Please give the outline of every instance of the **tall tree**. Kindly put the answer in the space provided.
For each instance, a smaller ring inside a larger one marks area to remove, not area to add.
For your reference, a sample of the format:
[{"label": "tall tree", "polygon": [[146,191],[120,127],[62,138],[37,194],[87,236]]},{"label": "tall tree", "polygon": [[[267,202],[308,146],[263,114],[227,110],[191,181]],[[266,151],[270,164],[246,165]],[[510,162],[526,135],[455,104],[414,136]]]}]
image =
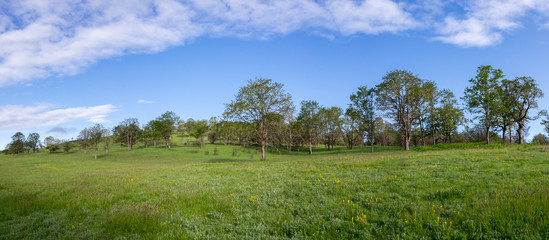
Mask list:
[{"label": "tall tree", "polygon": [[368,89],[367,86],[360,86],[356,93],[351,94],[350,99],[354,108],[358,111],[361,123],[360,125],[362,130],[366,133],[367,138],[370,143],[371,147],[371,152],[374,152],[374,147],[376,131],[376,121],[375,94],[375,88]]},{"label": "tall tree", "polygon": [[322,108],[320,111],[321,124],[323,132],[324,142],[328,148],[333,150],[335,144],[337,144],[338,140],[341,135],[341,125],[342,121],[341,117],[343,113],[342,109],[336,106],[328,108]]},{"label": "tall tree", "polygon": [[443,143],[451,143],[452,135],[454,135],[457,131],[458,126],[464,121],[464,115],[462,111],[457,104],[454,94],[448,89],[445,89],[440,92],[441,96],[440,106],[436,108],[435,113],[440,132],[443,137]]},{"label": "tall tree", "polygon": [[422,89],[424,81],[412,73],[404,70],[394,70],[389,72],[382,78],[383,82],[377,85],[377,96],[376,101],[379,109],[387,112],[388,115],[394,119],[396,123],[400,126],[403,137],[405,150],[408,151],[410,143],[412,128],[421,116],[420,111],[421,104],[424,102],[424,96]]},{"label": "tall tree", "polygon": [[510,104],[511,106],[512,118],[517,125],[518,143],[523,145],[524,141],[524,131],[526,122],[530,120],[536,119],[537,117],[528,116],[531,109],[536,109],[538,106],[537,100],[543,96],[543,92],[538,86],[536,82],[533,78],[529,77],[518,77],[513,80],[509,81],[504,80],[504,85],[508,85],[509,97],[511,97]]},{"label": "tall tree", "polygon": [[308,100],[310,101],[301,101],[301,107],[300,112],[297,118],[302,125],[304,129],[305,136],[308,142],[309,150],[309,154],[312,154],[312,146],[316,139],[318,134],[321,123],[321,118],[320,111],[322,108],[318,102]]},{"label": "tall tree", "polygon": [[342,128],[344,139],[345,144],[348,149],[353,149],[359,143],[363,141],[363,135],[360,130],[361,120],[360,115],[360,111],[350,104],[345,113],[342,123]]},{"label": "tall tree", "polygon": [[209,129],[208,122],[205,120],[199,120],[194,123],[193,129],[190,133],[189,131],[190,136],[191,136],[196,139],[196,140],[200,146],[201,147],[202,147],[204,136],[208,130]]},{"label": "tall tree", "polygon": [[40,145],[40,135],[37,133],[30,133],[27,138],[26,143],[27,147],[33,151],[33,152],[37,152]]},{"label": "tall tree", "polygon": [[174,112],[168,111],[163,114],[154,120],[149,123],[153,129],[154,135],[164,140],[168,148],[171,148],[171,138],[176,128],[176,124],[179,120],[179,118]]},{"label": "tall tree", "polygon": [[138,140],[142,131],[140,128],[139,122],[137,118],[128,118],[123,121],[118,124],[120,125],[115,126],[113,130],[113,134],[115,137],[117,142],[123,143],[127,145],[128,150],[132,150],[134,145]]},{"label": "tall tree", "polygon": [[500,97],[498,91],[499,82],[504,76],[500,69],[495,69],[489,65],[483,65],[477,68],[477,75],[469,81],[471,85],[465,89],[463,100],[465,101],[467,109],[473,114],[478,114],[484,127],[486,142],[490,144],[490,131],[493,126],[497,124],[498,116],[497,114],[499,106],[499,101]]},{"label": "tall tree", "polygon": [[287,117],[293,113],[294,108],[291,96],[283,90],[283,84],[274,82],[270,79],[257,78],[254,80],[249,80],[247,85],[240,88],[233,101],[225,105],[226,109],[223,115],[228,119],[232,119],[246,123],[252,123],[256,125],[256,135],[261,146],[262,152],[262,161],[265,161],[265,148],[269,135],[269,114],[276,114]]}]

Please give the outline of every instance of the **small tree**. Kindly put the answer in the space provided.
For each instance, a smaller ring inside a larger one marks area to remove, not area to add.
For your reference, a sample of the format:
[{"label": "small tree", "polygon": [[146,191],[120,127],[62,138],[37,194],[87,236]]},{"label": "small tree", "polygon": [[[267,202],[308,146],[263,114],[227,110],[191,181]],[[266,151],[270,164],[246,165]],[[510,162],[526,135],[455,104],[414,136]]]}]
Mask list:
[{"label": "small tree", "polygon": [[60,140],[53,138],[55,137],[49,136],[45,138],[44,143],[46,145],[46,149],[48,149],[51,154],[60,148]]},{"label": "small tree", "polygon": [[84,129],[80,131],[77,142],[84,151],[84,154],[88,153],[87,152],[87,148],[88,148],[90,144],[91,134],[89,129],[88,128],[84,128]]},{"label": "small tree", "polygon": [[9,154],[16,154],[23,153],[25,149],[25,137],[23,133],[19,132],[17,132],[10,138],[12,138],[12,142],[8,145],[7,149]]},{"label": "small tree", "polygon": [[199,120],[201,121],[196,121],[194,124],[193,129],[190,133],[191,136],[196,139],[196,140],[202,148],[203,139],[205,134],[208,130],[208,122],[205,120]]},{"label": "small tree", "polygon": [[69,141],[63,141],[61,145],[62,145],[62,148],[65,153],[67,153],[72,149],[74,145],[73,146],[73,142]]},{"label": "small tree", "polygon": [[90,145],[94,146],[94,159],[97,160],[97,158],[98,146],[101,140],[106,129],[100,124],[97,124],[90,128],[89,129],[89,139]]},{"label": "small tree", "polygon": [[226,108],[223,116],[227,119],[232,119],[246,123],[255,124],[255,134],[261,146],[262,152],[262,161],[265,161],[265,148],[269,135],[269,114],[278,114],[286,118],[292,114],[294,109],[290,94],[285,93],[282,84],[274,82],[270,79],[257,78],[257,79],[248,81],[247,85],[239,89],[239,91],[232,102],[225,104]]},{"label": "small tree", "polygon": [[[113,135],[117,142],[123,143],[127,145],[128,150],[132,150],[134,145],[138,140],[142,131],[139,126],[139,122],[137,118],[128,118],[118,124],[120,125],[115,126],[113,130]],[[108,147],[108,142],[107,145]]]}]

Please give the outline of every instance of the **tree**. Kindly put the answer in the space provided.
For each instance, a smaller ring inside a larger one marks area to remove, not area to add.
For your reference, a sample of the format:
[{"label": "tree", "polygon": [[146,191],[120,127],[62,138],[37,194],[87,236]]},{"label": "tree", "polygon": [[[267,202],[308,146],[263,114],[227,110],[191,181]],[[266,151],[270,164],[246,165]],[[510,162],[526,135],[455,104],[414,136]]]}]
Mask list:
[{"label": "tree", "polygon": [[64,152],[67,153],[74,147],[72,146],[74,146],[72,141],[63,141],[61,144]]},{"label": "tree", "polygon": [[199,120],[201,121],[196,121],[194,124],[193,129],[189,134],[194,138],[195,138],[198,143],[199,143],[200,147],[202,147],[203,139],[205,134],[208,130],[209,126],[208,127],[208,122],[205,120]]},{"label": "tree", "polygon": [[312,146],[317,137],[321,123],[321,118],[320,111],[322,108],[317,101],[301,101],[301,107],[300,112],[297,119],[302,125],[304,129],[305,138],[307,139],[309,148],[309,154],[312,154]]},{"label": "tree", "polygon": [[345,144],[348,149],[352,149],[360,142],[362,142],[364,135],[360,131],[360,111],[350,104],[345,113],[342,124],[342,129],[344,136],[344,140]]},{"label": "tree", "polygon": [[502,85],[506,85],[509,92],[508,98],[509,98],[511,109],[511,117],[517,125],[518,143],[523,145],[524,141],[524,133],[525,125],[527,121],[536,119],[538,117],[533,117],[529,116],[529,111],[538,107],[537,100],[543,96],[543,92],[538,86],[535,80],[530,77],[518,77],[513,80],[504,80]]},{"label": "tree", "polygon": [[23,133],[19,132],[17,132],[10,138],[12,138],[12,142],[6,147],[8,151],[9,154],[16,154],[23,153],[25,150],[25,137]]},{"label": "tree", "polygon": [[96,124],[88,129],[89,133],[89,139],[90,145],[94,146],[94,159],[97,160],[97,156],[98,148],[99,143],[104,135],[106,129],[100,124]]},{"label": "tree", "polygon": [[84,155],[85,154],[87,153],[87,149],[90,145],[91,137],[91,133],[89,129],[88,128],[84,128],[84,129],[80,131],[78,138],[78,143],[84,151]]},{"label": "tree", "polygon": [[436,124],[438,125],[440,132],[443,137],[443,143],[451,143],[452,135],[456,134],[458,126],[464,121],[464,115],[461,109],[457,105],[457,101],[455,98],[453,93],[447,89],[445,89],[440,92],[441,96],[441,106],[436,108],[435,113],[436,119]]},{"label": "tree", "polygon": [[105,152],[108,153],[109,148],[110,144],[110,143],[112,139],[111,131],[108,129],[104,129],[103,133],[104,147]]},{"label": "tree", "polygon": [[208,141],[212,144],[214,144],[217,139],[219,138],[220,124],[216,117],[211,117],[209,121],[209,128],[208,137],[207,135]]},{"label": "tree", "polygon": [[500,98],[498,91],[499,82],[504,76],[500,69],[495,69],[489,65],[483,65],[477,68],[477,75],[469,81],[471,85],[465,89],[463,100],[465,101],[467,109],[473,114],[478,114],[484,127],[486,142],[490,144],[490,129],[497,124],[498,117],[497,114],[499,106],[498,102]]},{"label": "tree", "polygon": [[27,147],[28,148],[32,150],[34,151],[32,152],[37,152],[40,145],[40,135],[37,133],[30,133],[27,138],[26,143],[25,143]]},{"label": "tree", "polygon": [[171,138],[176,128],[175,124],[179,121],[179,118],[174,112],[168,111],[163,114],[154,120],[152,122],[152,128],[155,133],[155,135],[161,138],[166,142],[166,146],[171,149]]},{"label": "tree", "polygon": [[53,138],[55,137],[49,136],[45,138],[44,143],[46,146],[46,150],[47,148],[50,152],[50,153],[54,152],[59,149],[60,145],[60,140]]},{"label": "tree", "polygon": [[333,150],[334,145],[336,145],[341,134],[341,122],[342,124],[341,116],[343,113],[342,109],[336,106],[329,108],[321,108],[319,113],[320,117],[321,128],[323,131],[324,142],[328,148]]},{"label": "tree", "polygon": [[269,135],[269,114],[278,114],[286,118],[293,113],[294,108],[290,94],[286,93],[283,89],[283,84],[274,82],[270,79],[257,78],[254,80],[249,80],[247,85],[240,88],[233,101],[225,105],[226,109],[223,116],[228,119],[232,119],[246,123],[255,124],[255,133],[261,146],[262,156],[262,161],[265,161],[265,148]]},{"label": "tree", "polygon": [[350,99],[354,109],[356,109],[358,115],[360,120],[360,129],[364,131],[368,137],[371,147],[371,152],[374,152],[374,148],[376,125],[375,92],[375,88],[368,89],[367,86],[360,86],[356,93],[351,94]]},{"label": "tree", "polygon": [[382,78],[383,82],[376,86],[377,97],[376,102],[380,110],[387,111],[388,116],[392,117],[399,126],[400,126],[403,137],[405,150],[408,151],[409,149],[412,128],[421,116],[420,109],[425,97],[422,91],[424,81],[412,73],[404,70],[394,70],[389,72]]},{"label": "tree", "polygon": [[543,134],[542,133],[538,133],[540,134],[535,135],[532,140],[532,143],[538,144],[545,145],[549,144],[549,138]]},{"label": "tree", "polygon": [[120,125],[115,126],[113,130],[113,134],[117,142],[123,143],[127,145],[128,150],[132,150],[134,145],[138,140],[142,131],[139,126],[140,126],[139,122],[137,118],[128,118],[123,121],[118,124]]}]

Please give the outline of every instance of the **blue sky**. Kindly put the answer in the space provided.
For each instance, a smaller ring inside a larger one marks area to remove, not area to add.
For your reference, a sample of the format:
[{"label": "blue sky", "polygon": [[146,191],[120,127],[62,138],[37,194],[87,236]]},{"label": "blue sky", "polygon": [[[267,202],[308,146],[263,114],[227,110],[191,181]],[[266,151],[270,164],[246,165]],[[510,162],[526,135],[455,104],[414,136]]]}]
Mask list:
[{"label": "blue sky", "polygon": [[[303,100],[316,100],[323,105],[346,107],[350,95],[360,85],[375,86],[386,72],[395,69],[405,69],[437,83],[440,88],[449,88],[460,98],[478,66],[488,64],[503,70],[507,78],[530,76],[537,80],[542,90],[549,95],[549,69],[546,64],[549,53],[549,2],[542,0],[520,1],[493,0],[481,1],[454,1],[328,0],[322,1],[300,0],[258,1],[222,0],[157,1],[151,0],[129,1],[88,1],[9,0],[0,3],[0,148],[4,147],[15,132],[38,132],[43,138],[50,135],[63,139],[75,138],[82,128],[100,123],[109,128],[128,117],[137,117],[143,124],[167,111],[173,111],[183,118],[205,119],[223,114],[224,106],[247,80],[257,77],[270,78],[285,85],[286,91],[292,94],[296,107]],[[537,120],[530,123],[530,135],[544,131]],[[549,97],[539,100],[540,109],[548,109]]]}]

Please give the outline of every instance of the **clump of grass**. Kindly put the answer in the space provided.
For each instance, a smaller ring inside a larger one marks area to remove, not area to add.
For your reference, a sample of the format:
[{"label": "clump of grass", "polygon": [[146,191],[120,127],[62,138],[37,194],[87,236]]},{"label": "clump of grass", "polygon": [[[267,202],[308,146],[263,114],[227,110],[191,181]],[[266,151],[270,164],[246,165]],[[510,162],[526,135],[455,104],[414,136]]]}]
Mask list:
[{"label": "clump of grass", "polygon": [[209,151],[205,150],[207,151],[204,151],[204,153],[205,155],[209,155]]}]

